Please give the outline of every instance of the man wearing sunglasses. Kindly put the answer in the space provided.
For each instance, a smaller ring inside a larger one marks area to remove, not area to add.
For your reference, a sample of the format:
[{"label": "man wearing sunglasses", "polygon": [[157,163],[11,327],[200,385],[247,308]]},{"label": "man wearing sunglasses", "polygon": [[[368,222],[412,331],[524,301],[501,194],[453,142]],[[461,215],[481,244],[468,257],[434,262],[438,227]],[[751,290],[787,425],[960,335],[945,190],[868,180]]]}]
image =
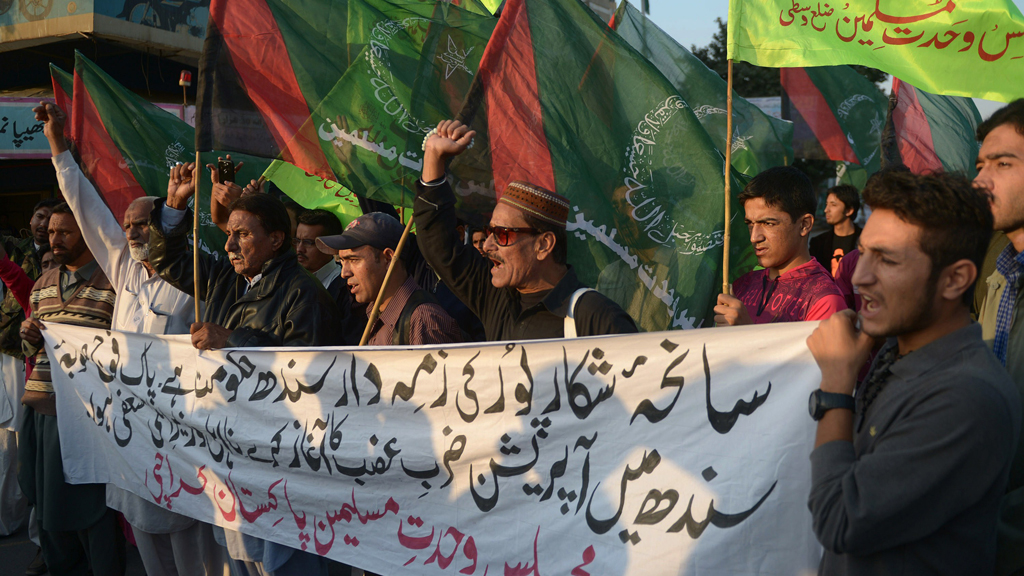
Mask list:
[{"label": "man wearing sunglasses", "polygon": [[811,181],[795,167],[775,167],[764,171],[750,181],[738,198],[743,206],[752,244],[759,264],[764,269],[751,272],[734,281],[733,295],[721,294],[718,298],[718,305],[714,308],[716,325],[725,325],[822,320],[847,307],[845,299],[828,271],[810,256],[808,243],[817,203]]},{"label": "man wearing sunglasses", "polygon": [[446,178],[445,165],[448,160],[466,150],[476,133],[456,120],[445,120],[426,139],[422,175],[417,187],[414,216],[420,248],[427,261],[442,280],[482,321],[488,341],[556,338],[637,332],[636,324],[617,304],[596,291],[580,292],[585,288],[567,262],[566,222],[569,205],[564,197],[531,183],[516,181],[506,187],[485,230],[484,255],[459,240],[456,231],[455,196]]}]

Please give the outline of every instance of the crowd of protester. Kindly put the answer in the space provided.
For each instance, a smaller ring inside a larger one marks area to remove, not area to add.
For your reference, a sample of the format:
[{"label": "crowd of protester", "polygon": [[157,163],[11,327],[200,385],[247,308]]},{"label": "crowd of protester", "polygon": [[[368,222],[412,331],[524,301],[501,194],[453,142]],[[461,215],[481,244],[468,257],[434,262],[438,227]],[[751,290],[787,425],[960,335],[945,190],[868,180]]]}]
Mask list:
[{"label": "crowd of protester", "polygon": [[[635,320],[608,297],[582,284],[567,261],[567,199],[530,182],[514,181],[505,188],[486,226],[459,223],[445,166],[468,147],[475,133],[457,121],[443,121],[427,136],[412,218],[418,233],[399,250],[405,227],[390,206],[364,206],[364,214],[344,227],[334,214],[280,201],[254,181],[243,188],[211,171],[213,220],[227,235],[224,258],[191,254],[189,203],[203,168],[181,163],[170,170],[166,197],[134,200],[118,223],[64,141],[65,113],[50,103],[35,109],[45,129],[64,202],[45,200],[35,207],[26,239],[0,238],[0,276],[6,288],[0,310],[0,373],[6,393],[0,405],[0,532],[11,533],[27,521],[31,538],[41,549],[26,573],[123,575],[126,537],[134,541],[149,575],[327,575],[325,558],[172,513],[111,485],[71,485],[64,480],[50,362],[41,343],[46,322],[151,334],[190,334],[195,348],[420,344],[572,337],[637,332]],[[855,223],[862,201],[857,188],[837,185],[826,193],[826,232],[811,239],[818,202],[811,181],[795,167],[772,167],[752,179],[739,196],[759,267],[739,278],[713,309],[717,326],[821,320],[807,342],[823,378],[810,399],[810,415],[817,423],[808,505],[823,552],[820,574],[1024,574],[1024,446],[1019,442],[1024,378],[1024,320],[1018,318],[1024,267],[1024,99],[999,110],[979,128],[978,176],[972,182],[956,174],[917,174],[891,166],[869,178],[862,200],[872,210],[862,229]]]}]

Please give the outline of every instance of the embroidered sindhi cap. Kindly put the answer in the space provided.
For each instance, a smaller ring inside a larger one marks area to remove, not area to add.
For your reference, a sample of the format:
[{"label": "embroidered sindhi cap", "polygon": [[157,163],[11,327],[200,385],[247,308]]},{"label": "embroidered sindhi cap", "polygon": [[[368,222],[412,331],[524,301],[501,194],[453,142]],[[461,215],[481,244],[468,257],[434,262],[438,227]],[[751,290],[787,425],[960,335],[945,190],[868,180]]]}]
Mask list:
[{"label": "embroidered sindhi cap", "polygon": [[499,201],[550,224],[565,228],[569,212],[569,202],[565,197],[525,181],[512,181],[506,188]]}]

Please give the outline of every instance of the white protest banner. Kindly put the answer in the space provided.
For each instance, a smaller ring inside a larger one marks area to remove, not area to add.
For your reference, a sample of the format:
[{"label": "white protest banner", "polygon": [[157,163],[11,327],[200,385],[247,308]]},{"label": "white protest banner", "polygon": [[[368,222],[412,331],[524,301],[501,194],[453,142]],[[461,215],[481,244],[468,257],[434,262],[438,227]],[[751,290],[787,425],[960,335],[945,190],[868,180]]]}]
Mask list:
[{"label": "white protest banner", "polygon": [[814,324],[803,323],[562,340],[404,348],[239,349],[197,353],[186,336],[157,337],[48,324],[44,334],[52,362],[65,473],[72,482],[110,482],[176,512],[385,574],[547,575],[694,574],[812,574],[820,556],[807,507],[814,426],[806,412],[807,396],[821,377],[804,343]]}]

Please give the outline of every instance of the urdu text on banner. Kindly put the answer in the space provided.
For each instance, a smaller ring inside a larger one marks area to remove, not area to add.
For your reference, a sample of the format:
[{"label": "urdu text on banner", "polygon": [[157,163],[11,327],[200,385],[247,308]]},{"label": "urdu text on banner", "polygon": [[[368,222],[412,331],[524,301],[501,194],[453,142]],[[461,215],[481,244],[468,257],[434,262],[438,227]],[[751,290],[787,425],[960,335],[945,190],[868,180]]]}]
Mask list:
[{"label": "urdu text on banner", "polygon": [[197,353],[186,336],[159,337],[49,324],[43,333],[52,363],[65,474],[71,483],[110,482],[176,512],[385,574],[574,574],[811,574],[820,556],[807,506],[814,427],[805,409],[808,395],[821,378],[805,343],[813,322],[560,340],[399,348],[237,349]]},{"label": "urdu text on banner", "polygon": [[946,95],[972,97],[1008,102],[1020,97],[1020,87],[1024,82],[1024,16],[1011,0],[860,0],[824,2],[805,0],[730,0],[728,27],[728,58],[768,67],[804,67],[852,64],[877,68],[928,92]]}]

